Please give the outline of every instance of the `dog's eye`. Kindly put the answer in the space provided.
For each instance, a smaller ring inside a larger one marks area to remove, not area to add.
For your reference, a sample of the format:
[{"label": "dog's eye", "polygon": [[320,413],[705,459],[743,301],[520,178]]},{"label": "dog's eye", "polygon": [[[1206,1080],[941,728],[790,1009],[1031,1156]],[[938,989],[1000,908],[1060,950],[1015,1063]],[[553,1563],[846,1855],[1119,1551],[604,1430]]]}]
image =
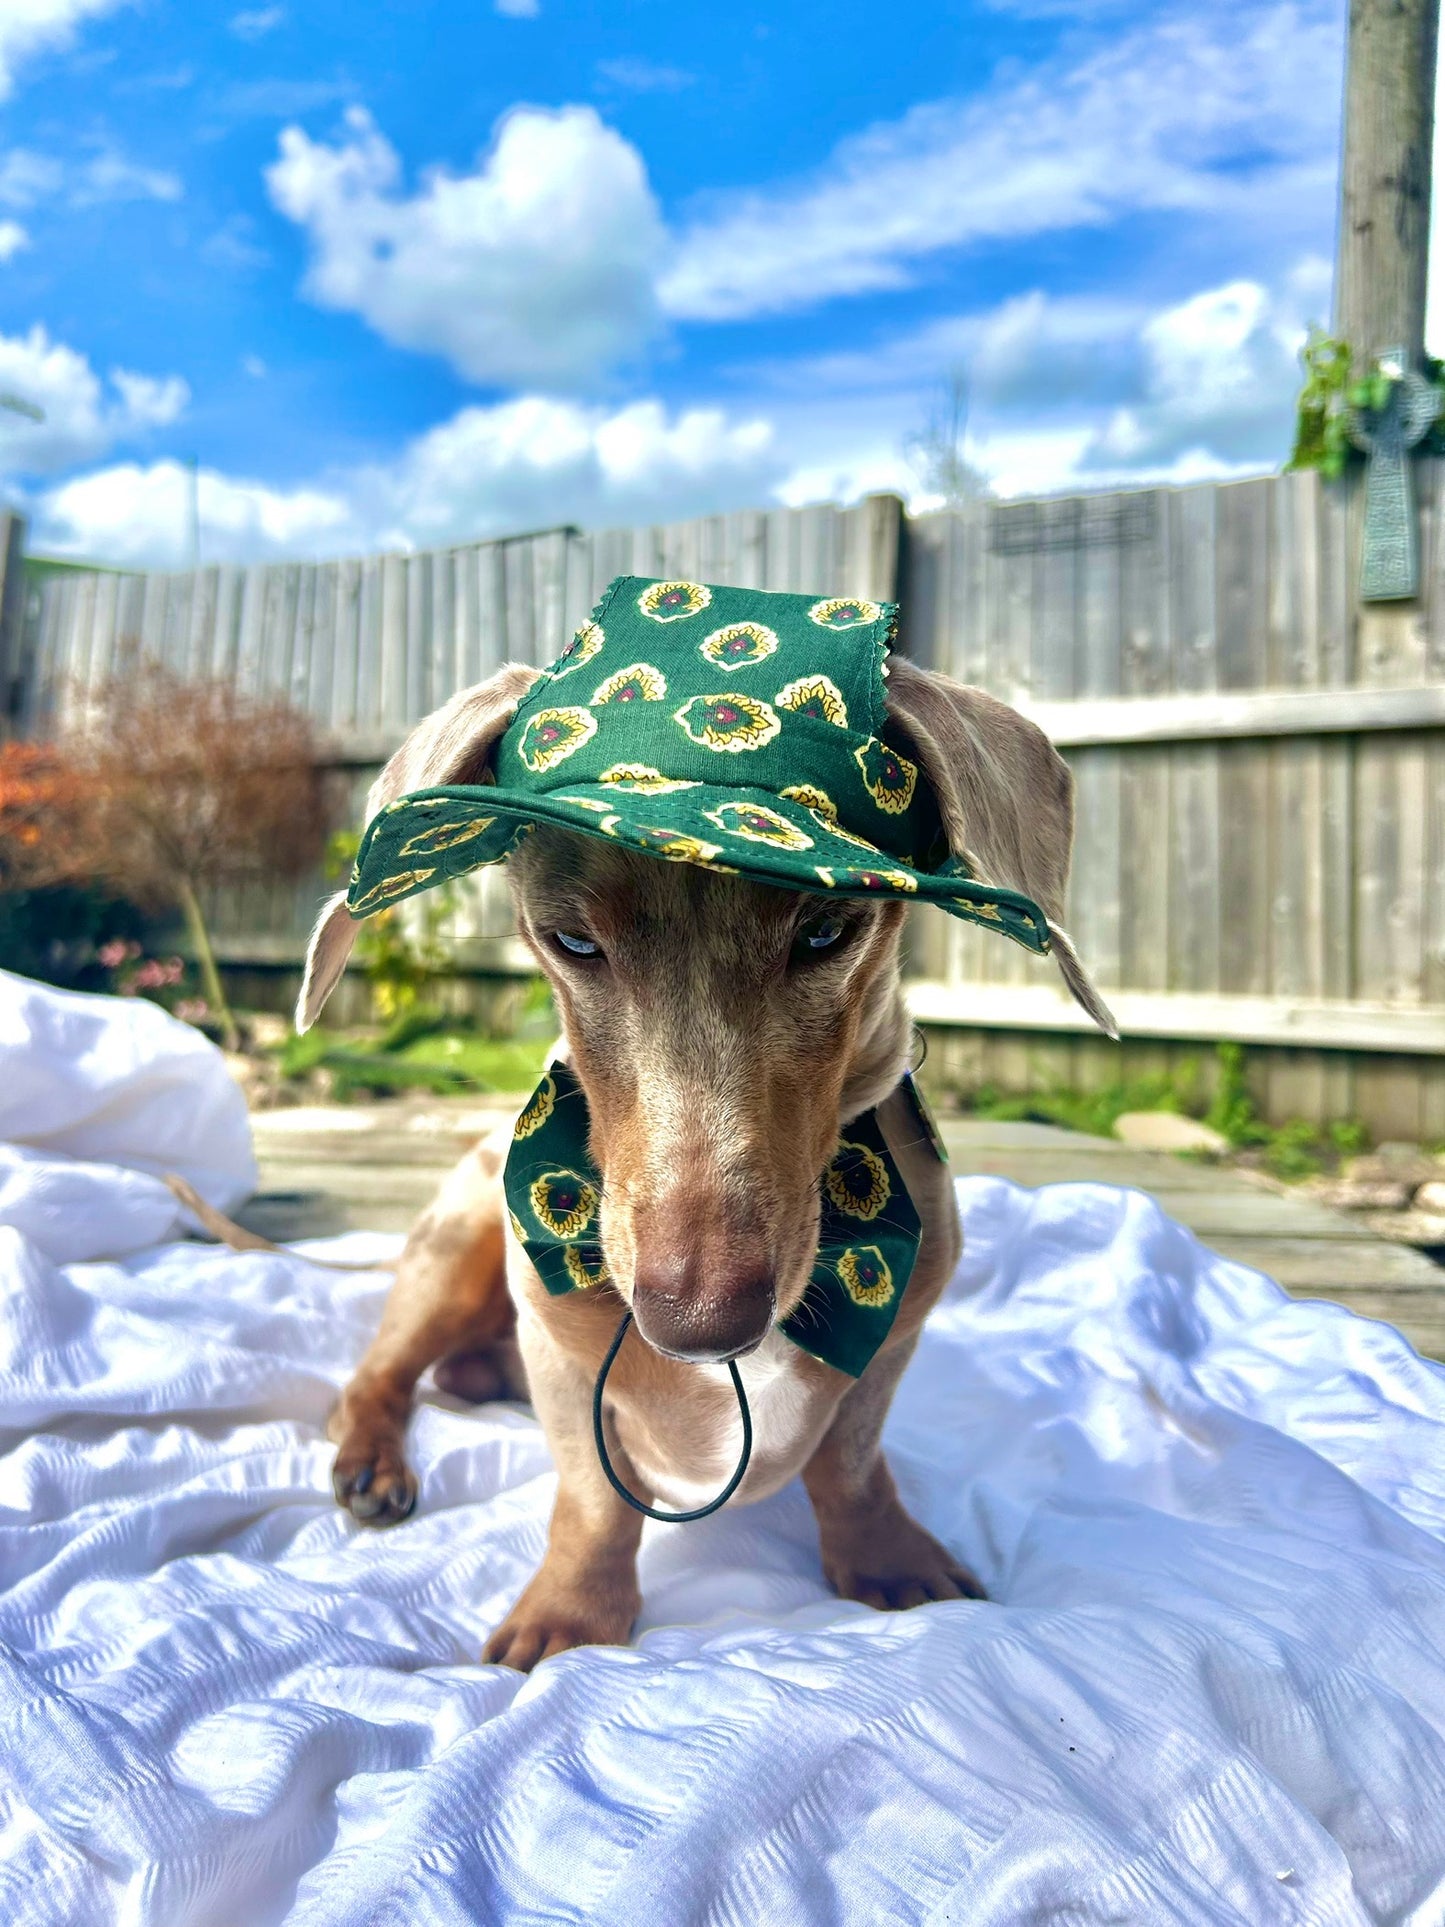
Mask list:
[{"label": "dog's eye", "polygon": [[846,933],[846,926],[840,918],[825,916],[801,927],[795,947],[795,954],[806,957],[819,955],[837,947]]},{"label": "dog's eye", "polygon": [[593,939],[560,930],[554,933],[554,942],[568,954],[581,958],[595,958],[601,955],[600,947]]}]

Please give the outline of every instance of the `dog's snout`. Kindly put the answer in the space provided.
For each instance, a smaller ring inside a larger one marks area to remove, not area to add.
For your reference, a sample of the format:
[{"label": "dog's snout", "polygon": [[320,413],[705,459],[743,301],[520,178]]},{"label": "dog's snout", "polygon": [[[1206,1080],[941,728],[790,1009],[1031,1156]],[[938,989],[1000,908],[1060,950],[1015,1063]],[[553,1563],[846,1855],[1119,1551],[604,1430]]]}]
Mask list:
[{"label": "dog's snout", "polygon": [[694,1361],[727,1359],[751,1350],[762,1340],[773,1322],[776,1306],[776,1282],[772,1268],[758,1252],[707,1250],[696,1242],[676,1243],[653,1239],[639,1255],[634,1275],[632,1311],[641,1335],[658,1350],[675,1357]]}]

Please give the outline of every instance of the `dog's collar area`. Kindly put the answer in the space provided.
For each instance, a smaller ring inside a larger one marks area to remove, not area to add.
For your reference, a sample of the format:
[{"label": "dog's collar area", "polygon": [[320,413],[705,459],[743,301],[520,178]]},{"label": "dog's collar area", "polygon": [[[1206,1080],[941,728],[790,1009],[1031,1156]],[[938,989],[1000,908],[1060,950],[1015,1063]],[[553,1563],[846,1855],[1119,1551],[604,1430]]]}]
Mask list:
[{"label": "dog's collar area", "polygon": [[[879,1124],[875,1109],[849,1122],[821,1178],[820,1237],[803,1301],[776,1327],[790,1342],[853,1378],[860,1376],[888,1335],[914,1266],[921,1237],[921,1219]],[[601,1178],[588,1149],[589,1108],[579,1082],[566,1064],[556,1063],[547,1071],[517,1120],[503,1178],[513,1231],[551,1295],[590,1290],[609,1282],[600,1240]],[[946,1162],[935,1126],[909,1073],[899,1084],[919,1127],[918,1139]]]},{"label": "dog's collar area", "polygon": [[683,1512],[667,1512],[647,1504],[630,1491],[613,1466],[606,1441],[604,1397],[607,1380],[632,1320],[631,1311],[625,1311],[595,1382],[593,1402],[593,1424],[595,1445],[603,1472],[614,1490],[630,1507],[649,1518],[666,1523],[688,1523],[707,1517],[721,1508],[742,1483],[750,1460],[753,1438],[751,1416],[745,1392],[735,1359],[727,1360],[728,1368],[738,1401],[742,1432],[742,1449],[737,1467],[727,1484],[717,1496],[703,1506]]}]

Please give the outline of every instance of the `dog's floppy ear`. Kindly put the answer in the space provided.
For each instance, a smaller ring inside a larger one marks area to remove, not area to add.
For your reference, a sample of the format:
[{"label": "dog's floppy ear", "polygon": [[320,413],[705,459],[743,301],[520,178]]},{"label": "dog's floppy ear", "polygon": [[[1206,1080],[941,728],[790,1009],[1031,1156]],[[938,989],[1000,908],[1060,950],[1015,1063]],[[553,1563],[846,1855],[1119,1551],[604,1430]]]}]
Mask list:
[{"label": "dog's floppy ear", "polygon": [[1085,971],[1062,924],[1073,837],[1073,781],[1068,767],[1040,729],[1013,709],[984,692],[893,655],[886,684],[890,739],[919,765],[935,792],[948,845],[979,881],[1021,891],[1041,906],[1049,922],[1052,952],[1072,996],[1107,1035],[1118,1038],[1114,1020]]},{"label": "dog's floppy ear", "polygon": [[[385,766],[368,793],[365,816],[367,823],[384,807],[414,789],[444,785],[492,782],[487,760],[521,700],[541,672],[527,665],[506,664],[483,682],[464,690],[416,726]],[[321,912],[309,941],[303,983],[295,1014],[296,1030],[303,1033],[313,1024],[343,972],[354,943],[357,923],[347,911],[345,890],[330,899]]]}]

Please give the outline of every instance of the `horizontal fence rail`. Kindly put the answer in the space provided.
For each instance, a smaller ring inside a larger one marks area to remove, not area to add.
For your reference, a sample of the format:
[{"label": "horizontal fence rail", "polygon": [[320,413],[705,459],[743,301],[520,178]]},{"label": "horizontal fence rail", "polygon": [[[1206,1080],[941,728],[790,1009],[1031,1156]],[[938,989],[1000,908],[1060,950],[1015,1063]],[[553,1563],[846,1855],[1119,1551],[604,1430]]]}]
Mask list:
[{"label": "horizontal fence rail", "polygon": [[[1124,1062],[1059,994],[1046,967],[953,918],[917,916],[909,955],[915,1016],[936,1029],[943,1064],[965,1085],[1095,1084],[1143,1071],[1172,1072],[1215,1040],[1232,1038],[1260,1052],[1262,1103],[1273,1116],[1361,1116],[1387,1134],[1445,1139],[1445,529],[1440,462],[1419,463],[1424,595],[1405,610],[1359,613],[1350,586],[1360,511],[1352,492],[1307,475],[1010,504],[987,501],[908,519],[892,496],[838,507],[748,512],[601,534],[561,529],[439,552],[168,575],[61,574],[35,586],[0,655],[22,729],[47,734],[133,650],[189,672],[288,695],[318,721],[357,811],[375,770],[419,717],[505,660],[550,660],[618,572],[899,599],[903,648],[921,662],[988,689],[1041,722],[1074,768],[1078,821],[1070,913],[1074,939],[1115,1005],[1130,1046]],[[216,906],[222,954],[238,966],[295,965],[324,882],[231,891]],[[456,933],[459,967],[497,973],[525,968],[499,877],[471,880]]]}]

